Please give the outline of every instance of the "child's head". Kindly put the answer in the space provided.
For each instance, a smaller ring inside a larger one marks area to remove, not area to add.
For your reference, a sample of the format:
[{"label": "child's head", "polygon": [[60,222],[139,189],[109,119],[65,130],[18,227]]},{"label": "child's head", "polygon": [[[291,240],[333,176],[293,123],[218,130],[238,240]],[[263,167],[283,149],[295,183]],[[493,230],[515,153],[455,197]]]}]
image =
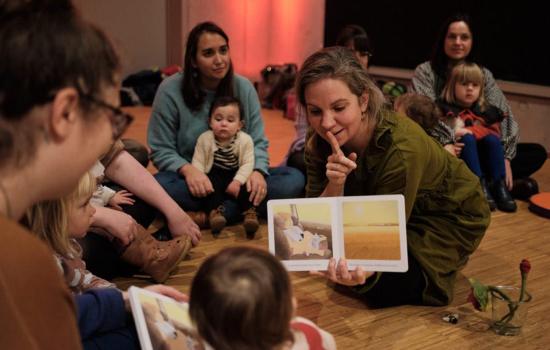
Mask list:
[{"label": "child's head", "polygon": [[484,75],[482,69],[475,63],[464,62],[456,65],[452,70],[447,82],[442,92],[443,99],[448,103],[458,105],[467,108],[471,107],[477,101],[482,108],[484,105],[484,94],[483,90],[484,82]]},{"label": "child's head", "polygon": [[423,129],[427,130],[434,127],[442,117],[442,113],[436,103],[426,96],[413,93],[407,93],[397,97],[394,103],[394,110],[409,117],[419,124]]},{"label": "child's head", "polygon": [[79,181],[76,189],[70,194],[60,199],[40,202],[29,209],[26,215],[26,220],[31,231],[49,244],[52,249],[57,253],[64,256],[72,255],[75,253],[69,243],[69,238],[79,238],[84,237],[91,224],[91,220],[95,210],[89,203],[91,197],[96,187],[96,183],[95,179],[88,171]]},{"label": "child's head", "polygon": [[217,350],[232,349],[272,349],[286,341],[291,340],[290,323],[293,313],[293,306],[291,286],[288,274],[280,262],[267,251],[249,247],[231,247],[223,250],[205,261],[194,278],[191,289],[190,304],[190,315],[201,337]]},{"label": "child's head", "polygon": [[209,115],[209,125],[213,132],[217,140],[223,142],[231,140],[243,126],[243,122],[241,118],[242,108],[238,99],[228,96],[224,96],[216,99],[212,104]]}]

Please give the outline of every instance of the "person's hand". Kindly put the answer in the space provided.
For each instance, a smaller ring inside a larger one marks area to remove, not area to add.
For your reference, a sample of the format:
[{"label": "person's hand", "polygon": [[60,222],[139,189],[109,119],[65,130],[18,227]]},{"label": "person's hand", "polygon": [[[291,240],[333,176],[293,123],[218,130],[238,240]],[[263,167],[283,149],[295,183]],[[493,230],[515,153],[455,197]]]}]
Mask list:
[{"label": "person's hand", "polygon": [[455,156],[457,156],[456,152],[456,148],[454,144],[448,144],[442,147],[452,155]]},{"label": "person's hand", "polygon": [[[151,285],[143,288],[152,292],[158,293],[171,298],[179,302],[187,302],[190,300],[186,294],[180,292],[176,289],[172,287],[160,284],[155,285]],[[131,308],[129,300],[129,295],[127,291],[122,291],[122,295],[125,307],[128,312]]]},{"label": "person's hand", "polygon": [[201,239],[201,232],[197,224],[182,210],[178,208],[179,210],[172,214],[166,215],[167,222],[169,230],[173,237],[181,237],[185,235],[190,236],[193,246],[197,246]]},{"label": "person's hand", "polygon": [[186,164],[181,168],[181,172],[184,177],[190,191],[193,196],[198,198],[205,197],[214,191],[212,184],[209,178],[201,171],[191,164]]},{"label": "person's hand", "polygon": [[239,181],[235,180],[233,180],[227,187],[225,192],[231,196],[235,198],[237,198],[239,194],[241,186],[241,184]]},{"label": "person's hand", "polygon": [[329,131],[327,131],[326,136],[332,148],[332,154],[327,158],[326,171],[326,175],[330,183],[337,186],[343,186],[349,173],[357,168],[356,159],[357,161],[357,155],[354,151],[346,157],[341,149],[335,136]]},{"label": "person's hand", "polygon": [[511,164],[509,159],[505,158],[505,183],[508,190],[511,191],[513,187],[513,175],[511,167]]},{"label": "person's hand", "polygon": [[358,266],[355,270],[349,271],[346,259],[342,257],[336,265],[336,259],[330,258],[327,271],[310,271],[310,274],[326,278],[333,282],[343,285],[348,286],[353,286],[365,284],[366,279],[375,273],[371,271],[365,271],[362,267]]},{"label": "person's hand", "polygon": [[96,210],[96,215],[101,216],[100,220],[94,220],[93,226],[96,226],[102,228],[117,239],[119,239],[123,246],[126,246],[134,240],[137,234],[138,229],[138,225],[134,219],[129,215],[121,211],[108,208],[97,208],[102,210]]},{"label": "person's hand", "polygon": [[116,192],[114,196],[109,200],[108,205],[115,209],[122,211],[122,209],[120,205],[133,205],[136,201],[132,198],[133,194],[126,190],[122,190],[117,192]]},{"label": "person's hand", "polygon": [[254,206],[258,206],[261,202],[267,195],[267,184],[264,177],[260,172],[255,170],[249,177],[246,183],[247,192],[250,192],[249,200]]},{"label": "person's hand", "polygon": [[455,151],[455,155],[458,157],[460,157],[462,150],[464,147],[464,143],[456,142],[454,144]]}]

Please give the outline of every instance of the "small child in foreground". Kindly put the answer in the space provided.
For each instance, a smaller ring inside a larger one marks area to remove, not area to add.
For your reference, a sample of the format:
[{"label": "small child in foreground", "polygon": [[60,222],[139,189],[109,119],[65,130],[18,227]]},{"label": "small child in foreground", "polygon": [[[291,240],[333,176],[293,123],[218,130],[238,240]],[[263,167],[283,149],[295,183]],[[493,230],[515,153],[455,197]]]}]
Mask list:
[{"label": "small child in foreground", "polygon": [[[84,237],[90,229],[95,209],[91,204],[90,200],[96,188],[96,179],[89,171],[80,180],[75,190],[67,196],[60,199],[40,202],[27,211],[25,220],[30,230],[50,246],[62,271],[67,284],[74,293],[78,294],[93,288],[115,287],[113,284],[94,275],[86,269],[86,265],[82,258],[82,248],[76,240]],[[176,239],[166,242],[156,241],[143,227],[138,226],[137,235],[127,247],[121,247],[122,258],[151,276],[154,281],[161,283],[165,281],[189,250],[191,245],[188,240]]]},{"label": "small child in foreground", "polygon": [[47,243],[55,253],[54,256],[63,274],[65,281],[73,293],[79,294],[93,288],[116,288],[114,284],[94,275],[86,269],[86,265],[82,258],[82,249],[76,239],[84,237],[91,224],[95,209],[89,202],[96,187],[96,181],[90,173],[86,173],[80,180],[76,189],[69,195],[61,199],[41,202],[33,206],[27,213],[27,220],[30,230]]},{"label": "small child in foreground", "polygon": [[321,329],[309,320],[295,316],[296,308],[296,300],[292,294],[292,289],[288,273],[280,261],[267,251],[249,247],[231,247],[223,250],[205,261],[194,278],[191,288],[190,303],[190,316],[197,329],[200,338],[210,347],[218,350],[241,349],[260,349],[264,350],[279,349],[297,350],[302,349],[337,349],[332,335]]}]

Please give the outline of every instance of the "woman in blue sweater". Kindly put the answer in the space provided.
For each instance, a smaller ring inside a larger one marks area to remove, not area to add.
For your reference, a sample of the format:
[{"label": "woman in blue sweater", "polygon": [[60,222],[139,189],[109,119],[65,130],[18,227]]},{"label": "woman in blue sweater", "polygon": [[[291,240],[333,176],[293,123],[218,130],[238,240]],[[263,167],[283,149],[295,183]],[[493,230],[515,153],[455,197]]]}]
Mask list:
[{"label": "woman in blue sweater", "polygon": [[[245,78],[234,73],[229,51],[229,39],[223,30],[214,23],[206,22],[197,25],[190,33],[187,41],[183,74],[176,74],[167,79],[160,85],[155,98],[148,130],[148,142],[151,149],[151,158],[159,172],[156,176],[157,180],[176,202],[186,211],[201,211],[199,199],[213,192],[213,188],[207,176],[191,164],[194,149],[198,136],[208,129],[208,114],[210,106],[215,97],[224,96],[232,96],[238,98],[243,106],[242,119],[244,123],[244,129],[253,138],[255,159],[254,171],[247,182],[247,189],[250,194],[250,201],[265,215],[265,199],[299,197],[303,191],[305,183],[304,176],[297,170],[289,167],[269,168],[269,163],[267,150],[268,142],[265,136],[259,100],[252,84]],[[228,198],[224,203],[224,215],[228,222],[236,222],[241,216],[236,201]],[[196,220],[201,224],[206,220],[206,216]]]}]

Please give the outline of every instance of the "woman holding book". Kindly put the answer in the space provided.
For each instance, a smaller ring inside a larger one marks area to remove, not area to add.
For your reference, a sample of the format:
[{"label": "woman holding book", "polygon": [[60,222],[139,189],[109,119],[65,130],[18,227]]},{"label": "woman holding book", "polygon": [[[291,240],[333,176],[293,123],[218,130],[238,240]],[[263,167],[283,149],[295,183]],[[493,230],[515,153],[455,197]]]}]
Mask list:
[{"label": "woman holding book", "polygon": [[377,88],[349,50],[335,47],[318,51],[306,60],[298,76],[296,88],[300,103],[306,108],[308,122],[313,130],[307,137],[305,154],[308,179],[306,193],[307,197],[327,196],[403,194],[405,199],[409,264],[407,273],[372,273],[359,269],[348,271],[346,260],[330,261],[328,271],[320,274],[339,284],[350,286],[375,306],[386,306],[406,304],[445,305],[452,300],[457,271],[464,267],[470,254],[477,248],[489,223],[490,212],[477,179],[462,162],[437,145],[418,125],[409,119],[399,118],[385,107],[382,92]]}]

